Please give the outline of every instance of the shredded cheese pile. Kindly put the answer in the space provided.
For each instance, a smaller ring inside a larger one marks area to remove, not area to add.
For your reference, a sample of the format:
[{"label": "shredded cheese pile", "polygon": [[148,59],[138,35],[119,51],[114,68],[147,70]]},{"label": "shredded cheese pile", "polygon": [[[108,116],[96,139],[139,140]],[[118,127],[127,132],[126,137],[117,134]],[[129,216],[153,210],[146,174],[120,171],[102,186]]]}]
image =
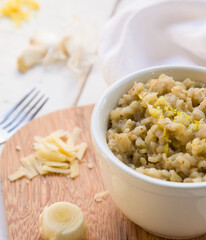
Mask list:
[{"label": "shredded cheese pile", "polygon": [[22,22],[28,20],[30,12],[31,11],[40,9],[39,8],[39,4],[33,0],[8,0],[3,6],[0,10],[0,12],[1,16],[9,18],[14,22],[16,26],[20,26]]},{"label": "shredded cheese pile", "polygon": [[48,136],[43,138],[36,136],[35,139],[34,148],[35,152],[28,156],[21,159],[22,166],[15,172],[8,177],[11,182],[23,177],[26,177],[30,180],[38,175],[43,175],[53,173],[57,173],[64,174],[74,179],[79,175],[79,168],[78,166],[82,159],[84,154],[87,149],[87,144],[83,142],[75,146],[75,141],[81,131],[79,128],[75,128],[71,133],[61,130],[52,133]]}]

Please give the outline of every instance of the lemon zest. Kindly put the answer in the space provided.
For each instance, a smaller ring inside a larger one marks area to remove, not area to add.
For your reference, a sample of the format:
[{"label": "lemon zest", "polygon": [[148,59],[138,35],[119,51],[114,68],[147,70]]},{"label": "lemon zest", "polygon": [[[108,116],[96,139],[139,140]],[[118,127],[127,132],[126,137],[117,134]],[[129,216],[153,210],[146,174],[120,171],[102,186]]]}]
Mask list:
[{"label": "lemon zest", "polygon": [[167,104],[165,100],[164,96],[160,96],[156,101],[153,106],[155,108],[158,106],[163,105],[161,106],[166,106]]},{"label": "lemon zest", "polygon": [[197,131],[198,127],[195,123],[191,123],[189,126],[189,128],[193,130],[193,131]]},{"label": "lemon zest", "polygon": [[199,127],[200,123],[200,122],[196,120],[194,120],[194,123],[198,125]]},{"label": "lemon zest", "polygon": [[162,136],[163,138],[167,136],[167,132],[166,127],[164,127]]},{"label": "lemon zest", "polygon": [[164,153],[168,154],[169,150],[168,148],[169,144],[167,142],[164,146]]},{"label": "lemon zest", "polygon": [[159,118],[162,114],[162,110],[160,109],[156,109],[152,107],[154,106],[148,105],[148,108],[150,115],[156,117],[154,118]]}]

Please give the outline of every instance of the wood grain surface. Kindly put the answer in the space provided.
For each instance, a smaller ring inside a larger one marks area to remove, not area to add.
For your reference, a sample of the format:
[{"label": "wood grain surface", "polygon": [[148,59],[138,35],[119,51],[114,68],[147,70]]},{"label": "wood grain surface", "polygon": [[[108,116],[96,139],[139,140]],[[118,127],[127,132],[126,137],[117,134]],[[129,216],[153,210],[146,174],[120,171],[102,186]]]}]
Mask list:
[{"label": "wood grain surface", "polygon": [[[109,195],[103,202],[97,203],[94,199],[94,195],[102,191],[106,190],[102,179],[97,157],[92,142],[90,134],[90,122],[93,106],[86,106],[58,111],[34,120],[20,130],[6,143],[1,156],[1,177],[4,200],[8,229],[10,240],[37,240],[41,239],[39,231],[38,220],[41,212],[45,205],[49,205],[57,201],[68,201],[77,204],[83,211],[87,222],[88,230],[87,228],[86,240],[137,240],[143,239],[156,240],[163,239],[148,233],[133,223],[118,210]],[[80,176],[73,180],[69,179],[65,176],[53,175],[42,177],[38,176],[30,181],[22,179],[12,183],[8,180],[8,175],[16,170],[20,164],[20,158],[33,152],[33,137],[36,135],[45,136],[55,130],[62,129],[71,130],[76,126],[82,128],[83,132],[78,140],[88,142],[89,148],[84,158],[85,162],[80,165]],[[94,162],[94,169],[88,169],[87,162]],[[15,150],[17,144],[23,149],[19,152]],[[205,240],[206,237],[202,236],[198,240]]]}]

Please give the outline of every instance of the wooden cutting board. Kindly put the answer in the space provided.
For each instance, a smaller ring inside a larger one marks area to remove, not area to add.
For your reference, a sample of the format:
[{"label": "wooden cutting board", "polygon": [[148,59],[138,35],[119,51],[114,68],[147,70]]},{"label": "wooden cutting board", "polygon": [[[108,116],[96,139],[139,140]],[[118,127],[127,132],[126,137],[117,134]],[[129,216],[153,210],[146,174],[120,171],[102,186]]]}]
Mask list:
[{"label": "wooden cutting board", "polygon": [[[109,195],[103,202],[96,203],[94,199],[94,195],[102,191],[106,190],[102,179],[97,157],[92,142],[90,132],[90,122],[93,106],[86,106],[58,111],[34,120],[20,130],[6,143],[1,156],[1,169],[0,167],[3,195],[9,236],[10,240],[37,240],[41,239],[39,232],[38,221],[39,216],[44,206],[49,205],[57,201],[68,201],[77,204],[83,211],[86,219],[88,228],[86,236],[86,240],[137,240],[143,239],[155,240],[162,239],[148,233],[133,223],[119,211],[112,200]],[[71,130],[76,126],[80,127],[83,131],[78,141],[84,141],[88,143],[89,148],[84,158],[85,162],[80,165],[80,176],[73,180],[69,179],[64,176],[55,175],[42,177],[38,176],[29,182],[25,178],[12,183],[8,179],[8,175],[16,171],[20,163],[20,158],[33,152],[33,137],[36,135],[45,136],[55,130],[62,129]],[[94,162],[94,169],[88,169],[86,162]],[[21,146],[21,151],[16,151],[16,145]],[[200,237],[199,240],[205,240],[206,237]]]}]

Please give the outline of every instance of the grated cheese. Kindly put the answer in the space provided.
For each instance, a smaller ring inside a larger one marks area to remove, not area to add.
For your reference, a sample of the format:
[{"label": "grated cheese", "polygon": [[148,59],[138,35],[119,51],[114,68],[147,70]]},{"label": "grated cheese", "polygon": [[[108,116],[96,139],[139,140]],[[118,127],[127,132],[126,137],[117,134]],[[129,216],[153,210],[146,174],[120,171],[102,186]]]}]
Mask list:
[{"label": "grated cheese", "polygon": [[18,144],[16,147],[16,151],[21,151],[21,148]]},{"label": "grated cheese", "polygon": [[90,162],[88,162],[87,165],[88,168],[91,169],[94,167],[94,163]]},{"label": "grated cheese", "polygon": [[103,191],[105,192],[96,193],[94,197],[94,198],[96,202],[102,202],[104,198],[105,199],[109,194],[109,192],[107,191]]},{"label": "grated cheese", "polygon": [[8,0],[0,10],[0,14],[4,17],[10,18],[15,24],[15,25],[20,26],[22,22],[28,20],[30,11],[39,9],[39,4],[33,0]]},{"label": "grated cheese", "polygon": [[[44,138],[35,136],[35,140],[34,147],[35,152],[28,156],[21,159],[22,166],[16,172],[12,174],[8,177],[10,181],[14,181],[24,176],[26,176],[29,180],[40,174],[41,175],[52,173],[59,173],[64,174],[69,176],[73,179],[79,175],[79,165],[87,148],[87,143],[81,143],[75,147],[74,143],[76,139],[73,139],[73,136],[78,137],[76,136],[80,133],[80,129],[75,128],[72,133],[68,133],[65,131],[57,131],[52,133]],[[72,138],[71,142],[68,138]]]}]

